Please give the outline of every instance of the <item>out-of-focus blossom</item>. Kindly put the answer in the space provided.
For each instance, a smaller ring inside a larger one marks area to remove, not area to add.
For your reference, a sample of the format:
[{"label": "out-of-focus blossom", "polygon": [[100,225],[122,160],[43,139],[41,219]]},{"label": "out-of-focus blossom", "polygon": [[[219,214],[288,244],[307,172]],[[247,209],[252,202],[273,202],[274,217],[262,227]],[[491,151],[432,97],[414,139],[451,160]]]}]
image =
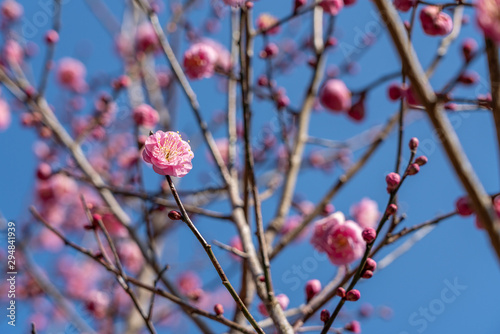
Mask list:
[{"label": "out-of-focus blossom", "polygon": [[184,59],[183,63],[186,75],[191,79],[197,79],[208,78],[212,76],[214,72],[219,57],[216,51],[213,46],[205,42],[200,42],[192,45],[184,54]]},{"label": "out-of-focus blossom", "polygon": [[485,35],[495,41],[496,43],[500,43],[500,0],[479,0],[476,7],[477,9],[477,21],[479,26]]},{"label": "out-of-focus blossom", "polygon": [[57,78],[59,83],[64,87],[73,91],[81,93],[85,91],[87,87],[85,80],[86,70],[85,66],[78,60],[71,58],[64,58],[59,61],[56,73]]},{"label": "out-of-focus blossom", "polygon": [[380,213],[378,209],[378,204],[374,201],[368,198],[364,198],[358,203],[353,205],[350,209],[350,213],[354,220],[363,228],[370,227],[374,227],[377,223],[380,216]]}]

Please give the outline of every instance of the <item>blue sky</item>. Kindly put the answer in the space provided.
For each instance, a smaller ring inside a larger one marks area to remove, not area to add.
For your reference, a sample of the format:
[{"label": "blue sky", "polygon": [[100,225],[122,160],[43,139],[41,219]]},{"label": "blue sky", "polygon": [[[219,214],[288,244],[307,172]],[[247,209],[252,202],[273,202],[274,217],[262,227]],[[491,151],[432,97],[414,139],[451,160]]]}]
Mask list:
[{"label": "blue sky", "polygon": [[[359,286],[362,296],[361,302],[347,305],[346,310],[356,312],[362,302],[392,307],[394,315],[390,322],[375,317],[362,321],[363,333],[415,334],[462,333],[480,332],[486,334],[499,332],[500,324],[494,315],[500,293],[495,287],[499,280],[498,262],[491,250],[486,234],[475,229],[473,218],[455,217],[442,223],[401,258]],[[407,215],[405,227],[420,223],[453,209],[455,201],[463,192],[426,118],[415,111],[415,121],[405,127],[405,143],[413,136],[420,138],[419,154],[425,154],[430,160],[419,174],[408,179],[400,193],[401,207]],[[336,23],[335,35],[339,41],[339,47],[328,55],[328,65],[340,64],[350,50],[361,55],[358,74],[342,76],[349,88],[356,90],[382,75],[399,70],[399,61],[371,2],[360,1],[355,6],[343,9]],[[32,149],[37,134],[20,126],[19,113],[14,113],[12,126],[0,135],[0,209],[3,216],[22,222],[27,219],[36,162]],[[56,49],[56,59],[71,56],[81,59],[86,65],[90,76],[100,73],[120,74],[123,66],[113,51],[113,40],[91,13],[84,1],[66,0],[63,5],[61,40]],[[486,110],[449,115],[465,150],[485,188],[489,193],[498,192],[498,156],[492,117]],[[273,274],[277,291],[289,295],[292,308],[303,302],[303,286],[308,279],[316,278],[326,284],[337,269],[324,259],[315,257],[311,246],[305,242],[288,248],[274,261]],[[333,200],[336,209],[348,213],[350,206],[364,197],[373,198],[381,207],[387,200],[384,176],[393,169],[397,137],[394,131],[367,165]],[[397,110],[399,104],[388,102],[385,84],[368,94],[367,117],[361,124],[353,123],[344,116],[323,112],[314,113],[310,127],[312,135],[335,140],[345,140],[358,133],[383,123]],[[39,52],[31,62],[35,78],[39,76],[44,52],[43,35],[49,27],[48,0],[31,1],[22,0],[26,12],[19,30],[26,40],[39,45]],[[461,67],[460,41],[470,36],[481,42],[472,11],[467,9],[471,22],[464,27],[460,38],[452,46],[431,81],[435,88],[440,89]],[[309,200],[317,201],[342,172],[338,168],[332,173],[304,171],[298,179],[298,193]],[[191,255],[204,255],[187,229],[179,228],[167,245],[176,255],[171,258],[173,274],[177,274],[185,268],[182,261],[192,261]],[[209,79],[193,83],[205,118],[209,119],[216,112],[225,108],[225,97]],[[292,106],[298,107],[310,75],[310,69],[303,65],[276,79],[279,85],[286,88]],[[430,63],[440,38],[424,36],[417,20],[414,36],[415,48],[424,67]],[[195,148],[194,172],[184,179],[182,185],[186,189],[200,188],[206,179],[205,146]],[[222,223],[200,218],[199,226],[206,239],[227,242],[235,232]],[[462,97],[472,97],[487,90],[486,60],[481,56],[471,67],[480,74],[480,84],[472,88],[458,88],[454,95]],[[293,1],[256,1],[255,13],[268,11],[281,18],[289,13]],[[177,129],[191,135],[197,131],[190,109],[182,95],[179,107]],[[280,35],[270,39],[304,37],[310,18],[303,18],[286,27]],[[254,104],[256,128],[275,116],[274,106],[258,101]],[[19,311],[19,326],[14,329],[7,327],[5,319],[0,322],[0,331],[8,333],[26,332],[25,321],[30,306],[24,305]],[[47,98],[58,110],[64,97],[51,75]],[[204,2],[193,11],[190,22],[199,29],[208,15],[208,1]],[[361,34],[370,30],[378,37],[375,45],[365,52],[356,46]],[[227,15],[218,34],[210,36],[227,46],[229,41],[229,21]],[[264,203],[264,221],[272,219],[277,201],[276,196]],[[146,169],[148,187],[155,189],[160,179],[151,169]],[[215,272],[206,263],[201,270],[207,282],[217,277]],[[109,5],[114,16],[120,20],[124,8],[114,3]],[[232,261],[224,252],[217,250],[223,266],[230,269]],[[304,275],[292,274],[296,267],[312,269],[304,271]],[[49,256],[38,259],[43,266],[51,260]],[[224,128],[214,132],[216,138],[224,136]],[[262,61],[258,60],[256,74],[263,70]],[[262,47],[262,39],[256,39],[256,51]],[[162,13],[163,22],[170,14],[168,9]],[[211,207],[221,210],[228,207],[218,204]],[[301,281],[301,287],[297,289],[292,282]],[[231,278],[237,283],[238,276],[230,272]],[[310,324],[320,324],[318,315]],[[188,262],[187,267],[196,268],[195,262]],[[183,37],[181,50],[188,45]],[[195,333],[190,326],[185,332]],[[160,55],[157,62],[165,63]],[[3,88],[1,94],[9,96]],[[0,244],[5,245],[3,236]]]}]

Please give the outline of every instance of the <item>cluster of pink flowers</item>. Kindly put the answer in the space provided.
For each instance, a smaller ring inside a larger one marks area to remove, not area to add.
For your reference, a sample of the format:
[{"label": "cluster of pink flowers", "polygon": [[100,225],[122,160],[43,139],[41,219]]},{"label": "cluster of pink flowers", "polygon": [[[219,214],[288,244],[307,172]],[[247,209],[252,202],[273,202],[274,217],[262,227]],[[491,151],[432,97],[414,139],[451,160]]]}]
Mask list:
[{"label": "cluster of pink flowers", "polygon": [[485,35],[493,40],[497,43],[500,43],[500,0],[479,0],[477,3],[477,21],[479,26],[482,30]]},{"label": "cluster of pink flowers", "polygon": [[453,26],[453,22],[450,16],[442,11],[438,6],[429,5],[423,8],[420,13],[420,18],[423,30],[427,34],[431,36],[443,36],[449,34],[452,30]]},{"label": "cluster of pink flowers", "polygon": [[203,42],[199,42],[192,45],[184,54],[184,60],[183,62],[186,75],[191,79],[197,79],[208,78],[212,76],[215,70],[218,58],[217,52],[212,45]]},{"label": "cluster of pink flowers", "polygon": [[312,245],[320,252],[326,253],[331,262],[336,265],[343,265],[351,263],[361,257],[365,250],[366,244],[362,237],[362,229],[356,222],[349,220],[346,221],[343,213],[339,211],[316,222],[314,226],[314,232],[311,241]]},{"label": "cluster of pink flowers", "polygon": [[178,133],[169,131],[170,132],[157,131],[156,133],[148,137],[144,145],[143,158],[146,163],[151,163],[155,172],[161,175],[168,175],[178,177],[184,177],[192,168],[191,160],[193,159],[194,155],[188,142],[184,141]]},{"label": "cluster of pink flowers", "polygon": [[75,92],[82,93],[87,89],[87,85],[85,81],[86,69],[84,65],[79,61],[75,59],[71,58],[64,58],[59,61],[59,63],[56,74],[59,82],[62,86]]}]

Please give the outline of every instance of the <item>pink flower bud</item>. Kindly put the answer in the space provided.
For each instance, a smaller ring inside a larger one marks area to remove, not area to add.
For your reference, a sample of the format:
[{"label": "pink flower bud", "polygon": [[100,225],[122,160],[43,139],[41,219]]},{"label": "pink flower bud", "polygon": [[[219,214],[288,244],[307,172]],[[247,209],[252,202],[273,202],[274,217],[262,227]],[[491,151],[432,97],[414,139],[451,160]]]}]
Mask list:
[{"label": "pink flower bud", "polygon": [[59,34],[54,30],[50,30],[46,33],[45,37],[45,41],[49,44],[54,44],[58,42],[59,40]]},{"label": "pink flower bud", "polygon": [[52,174],[52,170],[49,164],[41,162],[36,171],[37,178],[41,180],[45,180],[49,179]]},{"label": "pink flower bud", "polygon": [[388,87],[388,96],[390,100],[395,101],[399,100],[402,96],[403,95],[403,91],[400,84],[394,83]]},{"label": "pink flower bud", "polygon": [[312,279],[307,282],[305,287],[306,297],[306,301],[308,302],[317,294],[321,291],[321,283],[320,281],[316,279]]},{"label": "pink flower bud", "polygon": [[471,85],[477,83],[479,79],[479,75],[475,72],[471,71],[464,73],[458,78],[458,82],[459,82],[465,85]]},{"label": "pink flower bud", "polygon": [[472,38],[466,38],[462,43],[462,53],[466,62],[469,62],[477,51],[478,46],[476,41]]},{"label": "pink flower bud", "polygon": [[267,31],[267,34],[271,35],[278,34],[280,31],[280,25],[274,26],[278,21],[278,19],[272,15],[268,13],[263,13],[257,18],[256,25],[258,29],[265,30],[271,27],[274,27]]},{"label": "pink flower bud", "polygon": [[214,307],[214,311],[217,316],[222,316],[224,312],[224,310],[223,305],[219,304],[215,304]]},{"label": "pink flower bud", "polygon": [[422,166],[426,164],[427,164],[428,160],[429,159],[425,156],[420,156],[415,159],[415,163],[420,166]]},{"label": "pink flower bud", "polygon": [[346,324],[344,328],[347,331],[355,333],[361,333],[361,326],[359,322],[355,320],[352,320],[352,321]]},{"label": "pink flower bud", "polygon": [[340,297],[340,298],[344,298],[346,296],[346,292],[344,288],[343,287],[339,287],[336,292],[336,295]]},{"label": "pink flower bud", "polygon": [[415,0],[394,0],[393,3],[395,8],[400,11],[405,12],[406,12],[411,9],[414,5],[415,4]]},{"label": "pink flower bud", "polygon": [[19,19],[23,14],[24,10],[23,11],[23,6],[14,0],[7,0],[3,1],[0,8],[2,16],[8,21],[15,21]]},{"label": "pink flower bud", "polygon": [[377,265],[376,261],[371,258],[367,258],[364,268],[366,270],[373,271],[371,272],[375,271]]},{"label": "pink flower bud", "polygon": [[369,270],[365,270],[361,276],[362,278],[367,279],[371,278],[373,276],[373,272]]},{"label": "pink flower bud", "polygon": [[392,172],[386,176],[386,180],[387,188],[388,192],[391,192],[397,188],[401,180],[401,178],[399,174]]},{"label": "pink flower bud", "polygon": [[262,76],[259,76],[257,83],[260,86],[268,86],[269,82],[267,77],[264,75],[260,75]]},{"label": "pink flower bud", "polygon": [[120,76],[120,77],[113,81],[112,85],[114,89],[118,90],[121,89],[128,87],[130,85],[131,81],[129,77],[125,75]]},{"label": "pink flower bud", "polygon": [[307,0],[295,0],[294,3],[294,12],[296,11],[307,3]]},{"label": "pink flower bud", "polygon": [[323,106],[328,109],[332,111],[342,111],[349,110],[351,106],[351,94],[349,90],[346,86],[343,81],[336,79],[331,79],[325,82],[319,94],[320,101]]},{"label": "pink flower bud", "polygon": [[420,166],[418,164],[414,163],[412,164],[408,167],[408,169],[407,174],[409,175],[413,175],[417,174],[420,170]]},{"label": "pink flower bud", "polygon": [[425,33],[431,36],[441,36],[448,35],[452,31],[453,25],[453,21],[449,15],[441,11],[440,7],[432,5],[430,5],[423,8],[420,13],[420,20],[422,24],[422,27]]},{"label": "pink flower bud", "polygon": [[376,238],[376,231],[374,228],[368,227],[364,229],[362,233],[363,241],[364,239],[366,243],[370,243],[373,242]]},{"label": "pink flower bud", "polygon": [[348,291],[346,295],[346,300],[351,301],[356,301],[360,299],[360,293],[357,289],[353,289],[353,290]]},{"label": "pink flower bud", "polygon": [[323,216],[327,216],[331,214],[335,211],[335,208],[333,204],[329,203],[323,208],[322,213]]},{"label": "pink flower bud", "polygon": [[393,203],[391,204],[387,207],[386,214],[389,216],[391,216],[396,213],[398,208],[396,204]]},{"label": "pink flower bud", "polygon": [[320,320],[323,322],[327,322],[330,317],[330,313],[327,309],[323,309],[320,314]]},{"label": "pink flower bud", "polygon": [[365,117],[365,111],[364,98],[360,98],[356,103],[354,103],[348,111],[348,116],[353,120],[357,122],[358,122],[362,121]]},{"label": "pink flower bud", "polygon": [[270,43],[265,46],[265,48],[261,51],[260,56],[260,57],[264,59],[268,58],[272,58],[279,54],[279,50],[278,46],[274,43]]},{"label": "pink flower bud", "polygon": [[473,214],[474,210],[472,206],[468,197],[464,196],[457,199],[455,206],[457,211],[460,216],[469,216]]},{"label": "pink flower bud", "polygon": [[414,137],[412,138],[411,138],[409,142],[409,146],[410,150],[414,151],[418,148],[419,144],[419,142],[418,138]]},{"label": "pink flower bud", "polygon": [[342,0],[324,0],[320,2],[320,5],[323,9],[325,13],[332,15],[337,15],[344,6],[344,1]]},{"label": "pink flower bud", "polygon": [[180,212],[175,210],[173,210],[168,213],[168,217],[172,220],[182,220],[182,216]]}]

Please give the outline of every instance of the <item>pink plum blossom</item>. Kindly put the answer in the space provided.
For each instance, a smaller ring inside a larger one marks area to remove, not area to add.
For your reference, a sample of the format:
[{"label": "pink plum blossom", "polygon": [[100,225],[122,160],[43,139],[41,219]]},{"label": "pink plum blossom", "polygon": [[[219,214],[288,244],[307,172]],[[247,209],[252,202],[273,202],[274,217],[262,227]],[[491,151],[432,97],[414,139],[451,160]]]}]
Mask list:
[{"label": "pink plum blossom", "polygon": [[110,303],[110,299],[108,295],[101,291],[96,290],[92,290],[87,294],[85,301],[85,305],[86,309],[94,315],[97,319],[101,319],[105,317]]},{"label": "pink plum blossom", "polygon": [[380,216],[380,212],[378,210],[378,204],[374,201],[368,198],[363,198],[359,203],[352,205],[350,209],[350,213],[355,221],[363,228],[370,227],[374,227],[376,224]]},{"label": "pink plum blossom", "polygon": [[183,63],[186,74],[190,79],[197,79],[208,78],[212,76],[214,72],[218,59],[218,55],[217,52],[212,45],[203,42],[199,42],[192,45],[184,54],[184,59]]},{"label": "pink plum blossom", "polygon": [[159,120],[159,115],[157,111],[149,105],[145,104],[142,104],[134,108],[132,115],[134,122],[138,125],[148,128],[154,128]]},{"label": "pink plum blossom", "polygon": [[168,132],[158,131],[146,139],[142,156],[146,163],[151,163],[155,172],[161,175],[168,175],[178,177],[184,177],[192,168],[191,160],[193,159],[194,155],[188,142],[184,141],[178,133],[170,131]]},{"label": "pink plum blossom", "polygon": [[11,114],[10,109],[8,104],[4,99],[0,99],[0,131],[2,131],[6,130],[9,126],[11,122]]},{"label": "pink plum blossom", "polygon": [[447,14],[441,11],[441,9],[437,6],[430,5],[423,8],[420,13],[420,18],[424,32],[431,36],[442,36],[447,35],[451,32],[453,27],[453,23],[451,17]]},{"label": "pink plum blossom", "polygon": [[[290,301],[287,295],[283,294],[280,294],[276,296],[276,299],[279,304],[283,310],[286,310],[288,306]],[[263,316],[267,316],[269,315],[265,306],[263,302],[260,302],[258,306],[259,314],[260,312]]]},{"label": "pink plum blossom", "polygon": [[477,3],[477,21],[479,26],[485,35],[493,40],[497,43],[500,43],[500,0],[479,0]]},{"label": "pink plum blossom", "polygon": [[3,55],[7,62],[10,64],[20,65],[23,62],[24,52],[23,48],[19,45],[19,43],[12,39],[8,39],[5,44],[3,51]]},{"label": "pink plum blossom", "polygon": [[[278,21],[278,19],[272,15],[268,13],[262,13],[257,19],[256,24],[259,29],[264,30],[269,28],[276,24]],[[279,25],[275,26],[267,31],[267,34],[272,35],[279,33],[281,29]]]},{"label": "pink plum blossom", "polygon": [[86,84],[85,80],[86,70],[85,66],[78,60],[71,58],[64,58],[59,61],[59,63],[56,74],[58,80],[61,85],[66,88],[76,92],[83,92],[86,88]]},{"label": "pink plum blossom", "polygon": [[314,226],[314,231],[311,242],[316,249],[320,252],[326,253],[333,264],[338,265],[343,265],[351,263],[362,256],[366,245],[362,237],[362,229],[359,225],[352,221],[346,221],[343,212],[337,212],[316,222]]},{"label": "pink plum blossom", "polygon": [[202,286],[202,282],[200,278],[195,272],[191,271],[187,271],[183,273],[177,278],[177,283],[179,290],[182,294],[187,295],[191,293],[196,290],[200,289]]},{"label": "pink plum blossom", "polygon": [[145,22],[138,26],[136,33],[136,44],[137,50],[146,53],[150,52],[154,52],[160,49],[160,44],[157,36],[153,27],[149,22]]},{"label": "pink plum blossom", "polygon": [[415,0],[393,0],[394,7],[398,10],[403,12],[407,12],[409,10],[414,6],[415,2]]},{"label": "pink plum blossom", "polygon": [[331,15],[337,15],[344,6],[344,1],[342,0],[323,0],[320,4],[320,5],[323,9],[325,13],[327,13]]},{"label": "pink plum blossom", "polygon": [[4,18],[9,21],[15,21],[19,19],[23,14],[23,6],[14,0],[4,0],[0,6],[1,13]]},{"label": "pink plum blossom", "polygon": [[120,259],[124,266],[129,269],[133,273],[138,273],[142,267],[144,262],[141,251],[138,245],[134,242],[130,240],[126,240],[120,244],[117,251]]},{"label": "pink plum blossom", "polygon": [[335,112],[348,110],[351,106],[351,93],[342,80],[334,79],[330,79],[324,83],[319,94],[320,101],[323,106],[328,109]]}]

